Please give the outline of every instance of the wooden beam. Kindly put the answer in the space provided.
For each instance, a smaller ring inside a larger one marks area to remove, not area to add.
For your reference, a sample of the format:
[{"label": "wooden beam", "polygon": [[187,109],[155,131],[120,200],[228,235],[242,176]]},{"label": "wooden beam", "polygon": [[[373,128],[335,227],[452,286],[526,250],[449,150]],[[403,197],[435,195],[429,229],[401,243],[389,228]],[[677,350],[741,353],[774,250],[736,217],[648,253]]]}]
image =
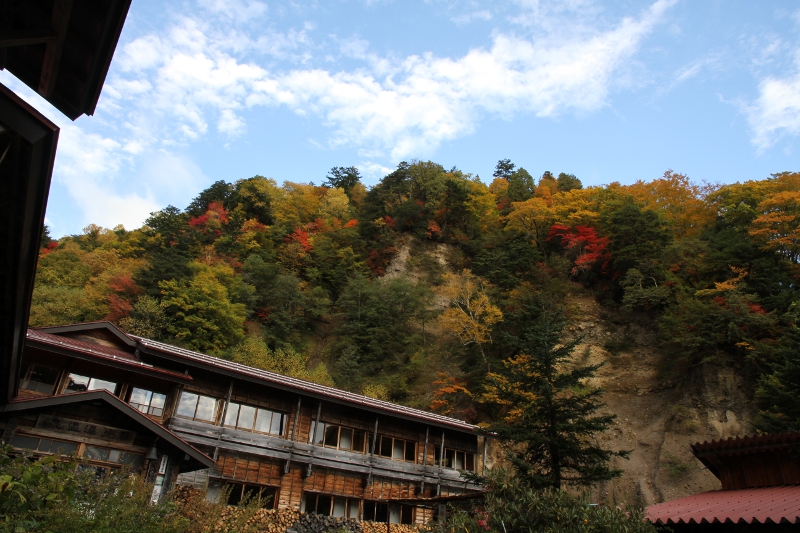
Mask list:
[{"label": "wooden beam", "polygon": [[[308,464],[388,478],[402,479],[418,483],[427,478],[436,479],[440,486],[464,488],[464,482],[457,470],[440,468],[410,463],[303,443],[295,442],[279,437],[214,426],[184,419],[172,418],[169,428],[191,443],[212,446],[219,445],[221,449],[225,449],[259,456]],[[466,486],[472,487],[471,483]]]},{"label": "wooden beam", "polygon": [[53,10],[51,22],[53,30],[57,35],[57,39],[48,42],[42,66],[38,91],[40,95],[46,98],[50,96],[54,91],[57,78],[72,9],[73,0],[54,0]]},{"label": "wooden beam", "polygon": [[58,36],[53,30],[47,29],[37,29],[33,30],[14,30],[3,33],[0,37],[0,48],[23,46],[39,44],[48,44],[57,40]]}]

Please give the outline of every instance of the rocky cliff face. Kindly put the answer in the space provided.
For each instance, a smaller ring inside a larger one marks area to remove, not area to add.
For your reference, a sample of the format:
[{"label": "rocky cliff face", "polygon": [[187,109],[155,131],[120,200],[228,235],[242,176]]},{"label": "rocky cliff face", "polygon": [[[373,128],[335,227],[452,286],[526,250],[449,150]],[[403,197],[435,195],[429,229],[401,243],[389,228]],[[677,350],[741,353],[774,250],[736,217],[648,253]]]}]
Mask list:
[{"label": "rocky cliff face", "polygon": [[[619,479],[598,485],[591,493],[592,500],[609,504],[637,504],[648,505],[720,487],[719,481],[692,454],[689,447],[692,443],[744,435],[753,433],[752,421],[757,409],[748,401],[752,396],[751,385],[731,368],[708,364],[679,376],[673,375],[670,354],[658,348],[656,320],[644,314],[625,313],[600,306],[589,292],[576,283],[566,304],[572,317],[568,332],[584,339],[575,351],[576,362],[580,364],[604,363],[592,385],[605,389],[606,411],[618,417],[613,427],[599,438],[605,448],[631,450],[629,460],[615,458],[613,466],[625,472]],[[426,263],[451,272],[447,259],[452,251],[448,245],[410,240],[398,247],[398,253],[387,270],[387,276],[405,276],[418,280],[426,277],[420,265]],[[490,465],[503,463],[503,453],[499,446],[491,446],[486,462]],[[446,307],[446,302],[435,301],[439,309]]]},{"label": "rocky cliff face", "polygon": [[622,317],[616,312],[603,309],[590,297],[572,296],[571,301],[577,318],[571,327],[574,333],[584,335],[584,342],[575,352],[586,363],[605,363],[592,384],[605,389],[606,410],[618,417],[612,429],[599,437],[605,447],[631,450],[630,460],[614,459],[614,466],[625,471],[621,478],[598,485],[591,496],[601,502],[649,505],[720,487],[719,481],[692,454],[688,446],[694,442],[739,436],[753,432],[751,422],[756,409],[749,401],[749,385],[732,368],[706,365],[683,376],[670,375],[670,354],[657,349],[656,323],[648,317],[627,315]]}]

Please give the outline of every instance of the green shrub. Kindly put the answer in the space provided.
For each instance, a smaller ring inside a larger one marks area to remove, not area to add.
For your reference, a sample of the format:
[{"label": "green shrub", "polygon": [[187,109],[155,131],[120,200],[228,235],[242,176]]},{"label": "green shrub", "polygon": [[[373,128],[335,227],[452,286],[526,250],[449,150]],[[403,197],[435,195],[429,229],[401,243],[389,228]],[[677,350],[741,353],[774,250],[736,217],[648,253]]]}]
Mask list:
[{"label": "green shrub", "polygon": [[[622,510],[617,508],[590,504],[587,500],[556,489],[532,490],[519,479],[502,469],[494,469],[486,479],[487,491],[483,505],[478,508],[463,509],[451,508],[445,527],[445,533],[484,533],[488,532],[505,533],[656,533],[656,527],[644,519],[644,509]],[[439,527],[431,525],[431,531]]]}]

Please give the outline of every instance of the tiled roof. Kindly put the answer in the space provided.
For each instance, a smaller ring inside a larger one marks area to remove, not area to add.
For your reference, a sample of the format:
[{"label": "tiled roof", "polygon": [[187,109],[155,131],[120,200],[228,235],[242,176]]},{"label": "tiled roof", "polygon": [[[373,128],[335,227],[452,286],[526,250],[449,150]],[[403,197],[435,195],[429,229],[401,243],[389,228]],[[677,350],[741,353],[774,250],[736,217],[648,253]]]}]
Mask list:
[{"label": "tiled roof", "polygon": [[155,367],[138,360],[134,354],[104,345],[70,337],[56,335],[33,329],[28,329],[27,336],[28,341],[36,342],[55,347],[68,349],[128,366],[145,369],[148,371],[168,375],[184,381],[190,381],[191,377],[181,373]]},{"label": "tiled roof", "polygon": [[800,485],[714,491],[697,494],[648,507],[646,513],[647,518],[652,522],[660,522],[664,524],[744,523],[751,524],[783,523],[800,524]]},{"label": "tiled roof", "polygon": [[741,451],[746,451],[755,448],[766,449],[772,447],[782,447],[786,445],[800,443],[800,433],[796,432],[790,432],[786,433],[774,433],[732,438],[710,442],[696,443],[691,446],[694,455],[710,453],[735,453]]},{"label": "tiled roof", "polygon": [[479,427],[460,420],[352,393],[338,389],[259,369],[152,340],[140,337],[132,336],[140,342],[144,347],[223,370],[254,378],[258,381],[284,389],[292,389],[314,395],[318,397],[324,397],[338,403],[355,405],[375,411],[390,413],[396,415],[442,426],[447,426],[474,433],[480,431]]}]

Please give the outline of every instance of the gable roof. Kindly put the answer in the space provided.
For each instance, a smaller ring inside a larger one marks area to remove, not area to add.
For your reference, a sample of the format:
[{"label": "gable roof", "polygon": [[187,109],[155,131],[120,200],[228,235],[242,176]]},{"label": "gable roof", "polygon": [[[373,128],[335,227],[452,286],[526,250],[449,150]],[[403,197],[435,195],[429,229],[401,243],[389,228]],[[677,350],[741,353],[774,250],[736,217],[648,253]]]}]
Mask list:
[{"label": "gable roof", "polygon": [[25,411],[38,408],[85,402],[102,401],[116,409],[122,414],[133,420],[161,438],[205,467],[211,467],[215,464],[214,460],[184,440],[176,434],[151,419],[136,409],[105,390],[97,390],[72,394],[30,399],[16,399],[0,408],[0,412],[6,412]]},{"label": "gable roof", "polygon": [[717,524],[721,523],[772,524],[800,524],[800,485],[713,491],[697,494],[647,507],[646,518],[655,523],[670,524]]},{"label": "gable roof", "polygon": [[77,323],[68,325],[37,327],[36,331],[57,335],[58,334],[80,332],[99,329],[111,335],[121,343],[132,348],[136,348],[136,341],[120,329],[110,322],[106,321],[93,321],[91,322]]},{"label": "gable roof", "polygon": [[181,382],[191,382],[193,378],[189,375],[161,368],[140,361],[134,354],[103,345],[79,339],[57,335],[34,329],[28,329],[26,346],[37,347],[72,357],[87,358],[106,365],[133,371],[139,373]]}]

